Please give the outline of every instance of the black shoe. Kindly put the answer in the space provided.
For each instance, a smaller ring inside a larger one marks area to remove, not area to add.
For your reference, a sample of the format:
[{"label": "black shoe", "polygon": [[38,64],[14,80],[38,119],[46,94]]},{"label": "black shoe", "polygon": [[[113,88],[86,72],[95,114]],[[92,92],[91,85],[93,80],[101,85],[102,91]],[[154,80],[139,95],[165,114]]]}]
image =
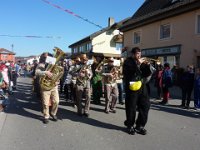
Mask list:
[{"label": "black shoe", "polygon": [[145,127],[136,127],[135,130],[135,132],[142,135],[146,135],[147,134],[147,130],[145,129],[143,128]]},{"label": "black shoe", "polygon": [[76,114],[81,117],[84,115],[81,113]]},{"label": "black shoe", "polygon": [[86,117],[89,117],[89,113],[85,112],[83,115]]},{"label": "black shoe", "polygon": [[124,105],[124,102],[119,102],[120,105]]},{"label": "black shoe", "polygon": [[110,111],[108,112],[115,113],[116,113],[116,110],[114,109],[110,109]]},{"label": "black shoe", "polygon": [[190,109],[190,107],[189,106],[185,106],[184,109]]},{"label": "black shoe", "polygon": [[124,122],[124,125],[128,127],[128,123],[126,119]]},{"label": "black shoe", "polygon": [[179,106],[179,107],[184,108],[186,106],[182,104],[180,105]]},{"label": "black shoe", "polygon": [[128,134],[133,135],[135,135],[135,129],[132,127],[128,128],[127,129]]},{"label": "black shoe", "polygon": [[44,118],[43,122],[44,124],[48,124],[49,123],[49,119],[45,118]]},{"label": "black shoe", "polygon": [[53,115],[51,116],[53,121],[58,121],[58,119],[56,115]]},{"label": "black shoe", "polygon": [[168,104],[168,102],[166,101],[162,101],[160,102],[159,103],[159,104],[164,105]]},{"label": "black shoe", "polygon": [[109,114],[109,111],[107,110],[104,111],[106,112],[104,113]]},{"label": "black shoe", "polygon": [[101,105],[101,101],[98,101],[97,104],[100,105]]}]

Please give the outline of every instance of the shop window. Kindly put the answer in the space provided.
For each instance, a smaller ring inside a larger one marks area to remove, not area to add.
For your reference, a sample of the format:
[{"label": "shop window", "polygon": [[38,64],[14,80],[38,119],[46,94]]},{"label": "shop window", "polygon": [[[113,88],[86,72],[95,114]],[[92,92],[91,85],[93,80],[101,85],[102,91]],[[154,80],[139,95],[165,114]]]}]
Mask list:
[{"label": "shop window", "polygon": [[170,24],[164,24],[166,25],[161,25],[160,28],[160,39],[163,39],[170,38],[170,28],[171,28]]}]

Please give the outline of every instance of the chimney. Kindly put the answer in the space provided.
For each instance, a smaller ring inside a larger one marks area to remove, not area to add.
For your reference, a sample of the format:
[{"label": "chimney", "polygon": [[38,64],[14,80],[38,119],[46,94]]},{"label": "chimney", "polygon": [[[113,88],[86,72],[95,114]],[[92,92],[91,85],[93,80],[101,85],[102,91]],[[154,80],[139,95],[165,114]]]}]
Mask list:
[{"label": "chimney", "polygon": [[114,18],[110,17],[108,19],[108,27],[112,26],[115,22]]}]

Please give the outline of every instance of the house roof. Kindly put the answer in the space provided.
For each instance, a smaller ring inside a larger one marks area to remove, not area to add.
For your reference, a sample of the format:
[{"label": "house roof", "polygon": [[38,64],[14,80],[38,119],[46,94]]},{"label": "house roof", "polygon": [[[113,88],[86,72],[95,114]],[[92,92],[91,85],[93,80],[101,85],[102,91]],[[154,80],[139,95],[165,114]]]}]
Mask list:
[{"label": "house roof", "polygon": [[142,5],[133,15],[129,20],[124,23],[120,29],[122,31],[127,31],[144,25],[149,24],[153,22],[167,18],[181,14],[185,12],[191,11],[196,9],[200,8],[200,4],[199,0],[159,0],[159,4],[157,0],[146,0]]},{"label": "house roof", "polygon": [[15,53],[3,48],[0,48],[0,54],[10,54],[15,55]]},{"label": "house roof", "polygon": [[129,17],[117,23],[114,23],[112,26],[106,27],[96,32],[95,32],[92,34],[74,43],[68,46],[70,47],[70,48],[74,46],[78,45],[85,42],[88,42],[99,35],[111,29],[116,29],[122,26],[122,24],[128,20],[129,19],[131,18]]}]

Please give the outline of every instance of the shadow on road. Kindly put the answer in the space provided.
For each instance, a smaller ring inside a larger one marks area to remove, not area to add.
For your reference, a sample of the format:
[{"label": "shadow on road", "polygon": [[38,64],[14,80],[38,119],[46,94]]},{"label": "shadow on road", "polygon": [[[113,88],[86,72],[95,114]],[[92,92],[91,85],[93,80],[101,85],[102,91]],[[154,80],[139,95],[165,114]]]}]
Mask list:
[{"label": "shadow on road", "polygon": [[[68,110],[64,108],[59,108],[58,111],[58,117],[60,120],[65,119],[72,120],[70,121],[78,122],[86,124],[97,127],[102,128],[110,129],[115,130],[120,130],[125,132],[126,131],[125,127],[123,127],[108,123],[104,122],[88,117],[89,118],[82,116],[78,116],[76,112]],[[101,105],[98,106],[102,106],[102,108],[92,107],[94,106],[93,104],[90,108],[90,110],[101,112],[104,113],[104,109],[103,100]],[[63,98],[65,97],[61,96],[61,100],[59,104],[59,105],[72,107],[72,103],[68,102],[64,100],[63,102]]]},{"label": "shadow on road", "polygon": [[[11,99],[11,103],[9,107],[5,112],[11,114],[18,114],[18,115],[26,117],[35,119],[43,121],[41,120],[43,119],[42,112],[40,116],[36,114],[42,110],[41,107],[40,99],[39,99],[34,95],[36,94],[32,94],[31,88],[32,88],[30,84],[23,83],[19,83],[17,89],[14,93],[10,98]],[[64,108],[59,108],[58,111],[58,119],[62,120],[63,119],[67,119],[71,120],[75,122],[79,122],[93,126],[97,127],[102,128],[117,130],[125,131],[125,129],[126,128],[115,125],[90,118],[82,117],[78,116],[76,112],[71,111]],[[60,105],[67,106],[71,106],[71,103],[66,102],[61,100]],[[102,110],[99,108],[94,108],[92,107],[90,108],[96,111],[103,111],[103,108]]]},{"label": "shadow on road", "polygon": [[200,112],[193,111],[192,109],[188,109],[190,110],[180,108],[178,105],[161,105],[156,102],[151,102],[151,109],[159,111],[162,111],[175,114],[185,116],[187,117],[200,118]]},{"label": "shadow on road", "polygon": [[82,116],[78,116],[77,113],[66,109],[60,108],[59,107],[58,114],[59,119],[66,119],[76,122],[78,122],[86,124],[97,127],[102,128],[110,129],[114,130],[118,130],[125,131],[125,128],[120,126],[115,125],[108,123],[99,121],[89,117],[89,118]]},{"label": "shadow on road", "polygon": [[9,106],[5,111],[5,113],[16,114],[26,117],[27,117],[40,120],[42,119],[42,116],[38,115],[37,114],[32,111],[34,111],[38,112],[41,111],[41,106],[40,101],[36,96],[32,94],[31,90],[32,86],[30,84],[22,83],[18,83],[17,90],[12,93],[14,94],[9,97],[10,101],[10,105]]}]

